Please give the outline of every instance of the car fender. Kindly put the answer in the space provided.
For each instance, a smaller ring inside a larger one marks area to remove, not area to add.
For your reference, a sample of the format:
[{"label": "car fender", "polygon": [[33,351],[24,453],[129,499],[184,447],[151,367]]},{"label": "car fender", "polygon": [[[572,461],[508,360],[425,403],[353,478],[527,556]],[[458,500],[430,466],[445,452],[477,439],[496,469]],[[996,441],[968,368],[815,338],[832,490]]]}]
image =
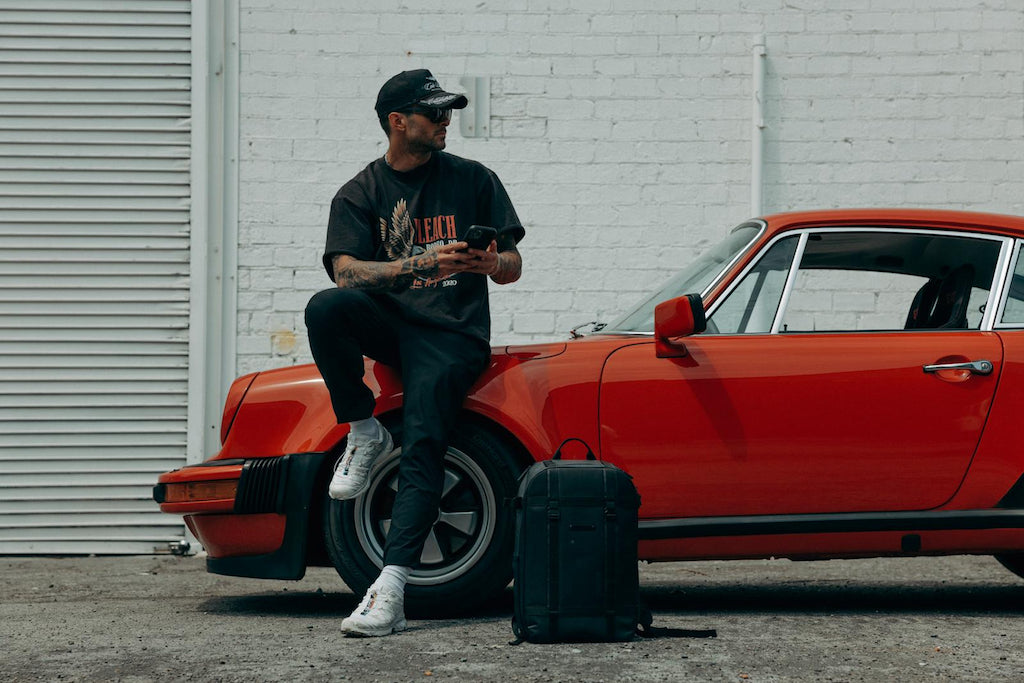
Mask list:
[{"label": "car fender", "polygon": [[[597,404],[599,377],[604,358],[622,343],[606,337],[563,343],[493,348],[490,364],[468,393],[465,409],[498,426],[523,446],[533,459],[547,458],[561,442],[570,437],[581,438],[598,453]],[[266,457],[309,452],[323,452],[333,450],[348,432],[347,424],[337,424],[324,382],[315,366],[308,364],[262,372],[252,382],[216,459]],[[401,380],[393,368],[367,359],[364,380],[376,399],[375,415],[386,416],[401,409]]]}]

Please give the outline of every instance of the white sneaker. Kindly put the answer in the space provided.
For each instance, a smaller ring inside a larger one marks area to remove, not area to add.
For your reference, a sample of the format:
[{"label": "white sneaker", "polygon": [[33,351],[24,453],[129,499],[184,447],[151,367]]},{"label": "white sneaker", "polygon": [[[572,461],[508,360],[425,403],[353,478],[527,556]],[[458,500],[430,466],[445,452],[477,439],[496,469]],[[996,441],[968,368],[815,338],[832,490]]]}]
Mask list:
[{"label": "white sneaker", "polygon": [[389,589],[371,586],[357,608],[340,624],[343,631],[347,636],[368,637],[386,636],[406,629],[407,623],[404,614],[404,595]]},{"label": "white sneaker", "polygon": [[379,426],[380,438],[371,440],[361,439],[350,434],[345,452],[336,465],[329,487],[329,494],[332,499],[345,500],[357,497],[367,488],[369,471],[377,457],[393,450],[393,438],[383,425]]}]

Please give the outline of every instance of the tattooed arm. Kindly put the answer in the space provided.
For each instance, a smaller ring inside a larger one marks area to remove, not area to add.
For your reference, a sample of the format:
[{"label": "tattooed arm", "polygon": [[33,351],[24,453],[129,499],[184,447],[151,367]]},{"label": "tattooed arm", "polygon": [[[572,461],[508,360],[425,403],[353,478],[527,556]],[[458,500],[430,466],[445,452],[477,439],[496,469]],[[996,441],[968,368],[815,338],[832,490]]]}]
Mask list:
[{"label": "tattooed arm", "polygon": [[345,254],[335,255],[332,260],[336,285],[340,287],[368,290],[400,290],[409,287],[415,278],[431,279],[469,270],[472,266],[470,257],[464,252],[456,250],[457,244],[448,244],[407,258],[389,262],[362,261]]},{"label": "tattooed arm", "polygon": [[337,287],[369,290],[399,290],[407,288],[417,276],[425,278],[436,277],[438,270],[437,253],[424,253],[413,257],[391,262],[362,261],[348,255],[335,255],[332,260]]},{"label": "tattooed arm", "polygon": [[442,278],[457,272],[472,272],[487,275],[498,284],[506,284],[518,280],[521,274],[522,262],[521,256],[515,248],[497,254],[494,242],[487,250],[467,250],[464,241],[431,249],[421,254],[390,262],[362,261],[345,254],[335,255],[332,260],[335,281],[338,287],[368,290],[384,290],[393,291],[408,288],[415,278],[427,279]]},{"label": "tattooed arm", "polygon": [[489,273],[491,279],[498,284],[506,284],[514,282],[521,276],[522,266],[522,259],[521,255],[515,247],[513,247],[504,251],[497,253],[497,261],[493,271]]}]

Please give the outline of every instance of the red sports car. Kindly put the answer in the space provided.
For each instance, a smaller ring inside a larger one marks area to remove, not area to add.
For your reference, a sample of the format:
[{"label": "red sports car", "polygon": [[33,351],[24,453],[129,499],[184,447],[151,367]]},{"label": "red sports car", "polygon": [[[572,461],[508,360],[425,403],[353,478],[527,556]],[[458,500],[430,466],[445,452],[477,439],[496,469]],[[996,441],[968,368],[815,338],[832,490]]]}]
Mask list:
[{"label": "red sports car", "polygon": [[[776,215],[741,224],[630,313],[566,341],[495,347],[490,367],[471,391],[449,450],[442,508],[408,587],[407,602],[421,606],[485,600],[510,582],[516,478],[531,462],[548,457],[564,439],[575,436],[632,475],[641,495],[639,556],[649,561],[778,557],[813,559],[903,555],[994,554],[1011,570],[1024,576],[1024,448],[1018,421],[1024,413],[1024,218],[926,210],[843,210]],[[312,364],[252,374],[235,381],[223,412],[222,449],[207,462],[162,474],[153,494],[163,511],[180,515],[206,548],[211,573],[298,580],[309,565],[333,565],[352,590],[361,594],[380,569],[400,454],[402,389],[390,368],[367,361],[366,378],[378,395],[377,414],[394,431],[398,449],[375,464],[367,493],[352,501],[333,501],[326,492],[331,469],[342,450],[347,426],[337,426],[322,379]]]}]

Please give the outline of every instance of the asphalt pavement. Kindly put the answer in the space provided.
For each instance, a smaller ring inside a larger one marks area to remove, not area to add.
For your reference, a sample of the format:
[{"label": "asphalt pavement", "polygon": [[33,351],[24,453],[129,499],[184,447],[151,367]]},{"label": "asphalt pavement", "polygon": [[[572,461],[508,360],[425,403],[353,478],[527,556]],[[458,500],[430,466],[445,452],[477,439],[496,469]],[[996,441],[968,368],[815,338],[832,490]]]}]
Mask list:
[{"label": "asphalt pavement", "polygon": [[340,636],[339,623],[358,602],[332,569],[313,569],[298,583],[207,575],[202,557],[140,556],[133,557],[3,558],[3,597],[0,608],[0,681],[830,681],[959,680],[1024,680],[1024,582],[987,557],[877,559],[818,562],[762,561],[641,564],[641,592],[651,607],[662,637],[623,643],[510,645],[511,592],[486,612],[459,619],[412,619],[408,631],[383,639],[347,639]]}]

